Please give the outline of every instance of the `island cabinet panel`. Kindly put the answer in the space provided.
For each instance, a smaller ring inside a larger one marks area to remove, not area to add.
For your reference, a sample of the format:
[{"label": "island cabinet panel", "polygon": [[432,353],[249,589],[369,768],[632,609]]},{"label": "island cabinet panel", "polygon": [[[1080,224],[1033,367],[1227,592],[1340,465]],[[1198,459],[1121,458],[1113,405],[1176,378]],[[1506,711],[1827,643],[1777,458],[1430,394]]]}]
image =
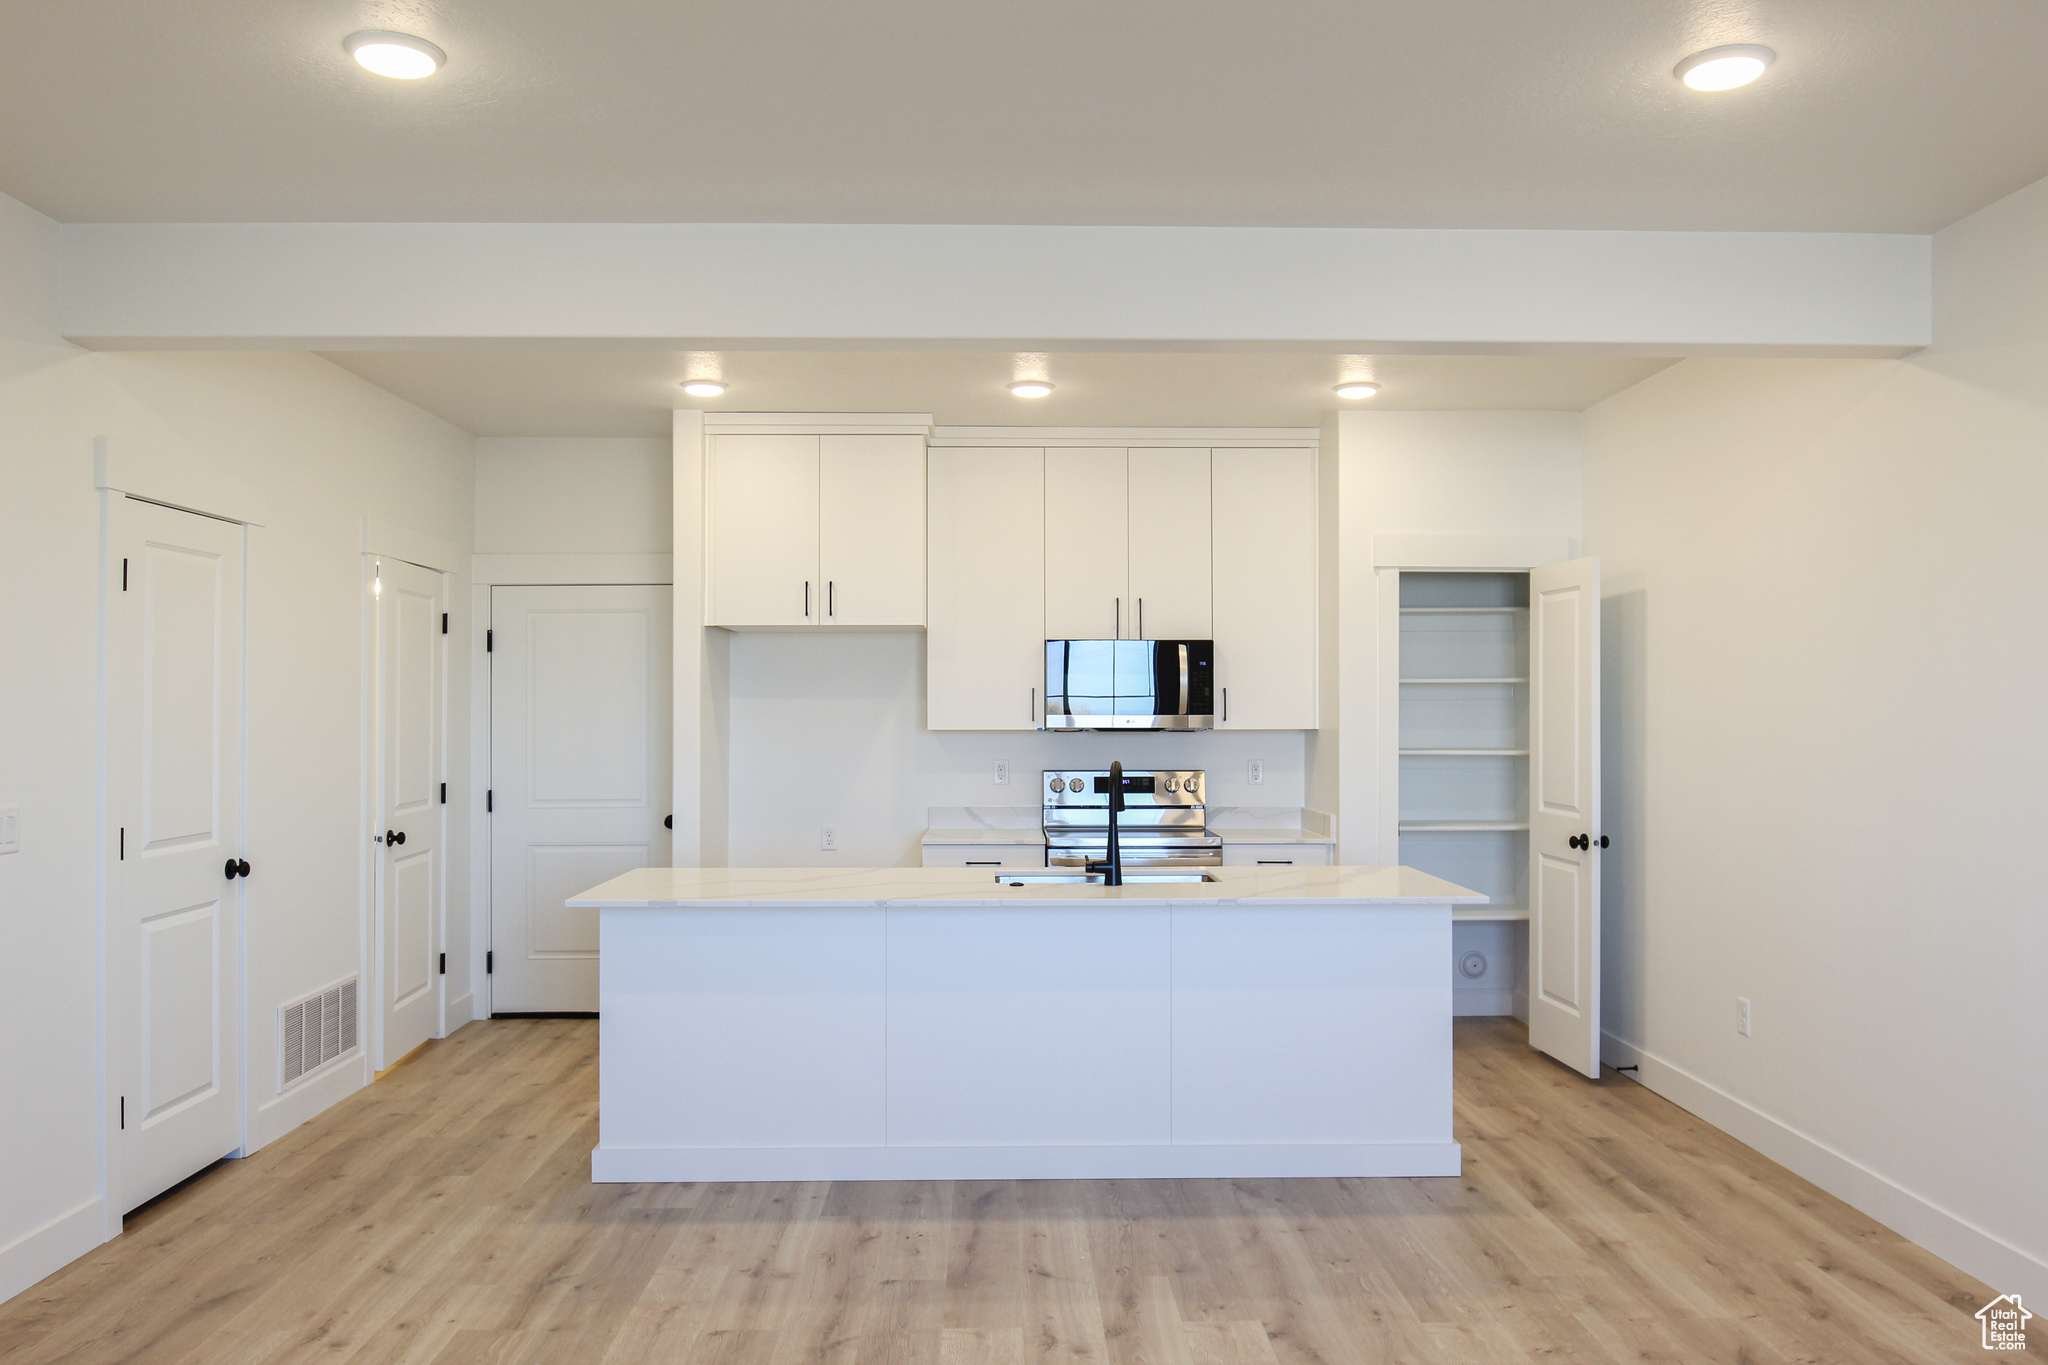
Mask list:
[{"label": "island cabinet panel", "polygon": [[1218,449],[1213,452],[1213,548],[1215,683],[1218,689],[1218,729],[1312,729],[1318,727],[1318,507],[1315,451],[1308,449]]},{"label": "island cabinet panel", "polygon": [[1448,915],[1423,908],[1387,907],[1367,915],[1347,914],[1324,907],[1178,907],[1173,942],[1173,1131],[1176,1144],[1420,1144],[1442,1141],[1452,1122],[1451,981],[1441,967],[1452,947]]},{"label": "island cabinet panel", "polygon": [[1014,909],[893,909],[890,914],[888,1035],[889,1141],[892,1146],[1083,1146],[1168,1144],[1172,1139],[1169,1113],[1171,913],[1167,906],[1037,906]]},{"label": "island cabinet panel", "polygon": [[941,448],[931,451],[929,477],[930,558],[927,651],[927,728],[934,730],[1036,730],[1042,721],[1046,592],[1045,525],[1045,451],[1034,448]]},{"label": "island cabinet panel", "polygon": [[688,912],[605,911],[600,969],[601,1010],[600,1129],[602,1146],[619,1149],[856,1148],[880,1146],[887,1142],[885,912],[879,908],[779,908],[769,912],[739,907]]},{"label": "island cabinet panel", "polygon": [[1129,585],[1129,468],[1127,452],[1120,448],[1057,448],[1044,451],[1047,507],[1056,510],[1045,521],[1045,639],[1135,638],[1134,612]]}]

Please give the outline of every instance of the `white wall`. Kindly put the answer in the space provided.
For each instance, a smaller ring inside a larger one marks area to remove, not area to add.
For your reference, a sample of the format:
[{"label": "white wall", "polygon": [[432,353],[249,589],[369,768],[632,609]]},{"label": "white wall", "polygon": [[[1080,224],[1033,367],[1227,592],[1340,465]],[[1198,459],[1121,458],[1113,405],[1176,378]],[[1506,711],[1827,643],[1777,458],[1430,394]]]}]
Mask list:
[{"label": "white wall", "polygon": [[480,554],[665,554],[671,552],[671,441],[660,438],[491,438],[476,439],[476,552]]},{"label": "white wall", "polygon": [[[1025,732],[935,732],[924,729],[922,633],[839,633],[820,630],[808,633],[731,633],[729,644],[729,862],[736,866],[915,866],[929,806],[1004,806],[1041,809],[1039,772],[1056,767],[1106,768],[1114,758],[1132,767],[1205,768],[1208,805],[1300,806],[1303,799],[1303,735],[1299,731],[1108,735]],[[828,823],[838,831],[839,852],[821,851],[821,830]],[[1000,787],[992,779],[997,758],[1011,761],[1011,782]],[[1250,759],[1263,760],[1265,781],[1257,787],[1247,781]]]},{"label": "white wall", "polygon": [[[0,1298],[21,1290],[119,1228],[103,1197],[96,829],[98,615],[101,495],[94,487],[93,438],[105,437],[129,469],[235,489],[265,524],[249,532],[249,773],[248,1000],[250,1145],[260,1145],[368,1079],[358,1064],[278,1099],[275,1006],[362,967],[363,518],[368,517],[469,547],[471,438],[316,357],[289,353],[87,354],[58,341],[48,287],[55,224],[3,197],[0,201],[0,572],[13,589],[0,599],[0,804],[23,808],[23,851],[0,864],[0,1228]],[[463,772],[466,717],[453,728],[453,776]],[[466,696],[466,662],[454,651],[451,697]],[[467,912],[455,884],[450,923],[459,931]],[[461,829],[452,830],[451,863],[467,858]]]},{"label": "white wall", "polygon": [[1572,552],[1580,537],[1580,416],[1572,412],[1373,412],[1338,414],[1323,430],[1326,649],[1333,641],[1337,651],[1335,687],[1325,689],[1324,723],[1333,732],[1315,743],[1308,786],[1319,808],[1338,810],[1338,862],[1361,864],[1392,862],[1396,857],[1385,730],[1384,649],[1398,622],[1387,611],[1375,557],[1376,536],[1487,537],[1548,536]]},{"label": "white wall", "polygon": [[[2003,1291],[2048,1295],[2048,922],[2042,829],[2048,828],[2048,596],[2041,567],[2048,453],[2048,183],[1966,218],[1937,237],[1937,345],[1906,362],[1685,361],[1586,414],[1586,535],[1606,570],[1606,954],[1608,1061],[1638,1060],[1647,1083]],[[1754,1036],[1735,1032],[1736,997],[1753,1000]]]}]

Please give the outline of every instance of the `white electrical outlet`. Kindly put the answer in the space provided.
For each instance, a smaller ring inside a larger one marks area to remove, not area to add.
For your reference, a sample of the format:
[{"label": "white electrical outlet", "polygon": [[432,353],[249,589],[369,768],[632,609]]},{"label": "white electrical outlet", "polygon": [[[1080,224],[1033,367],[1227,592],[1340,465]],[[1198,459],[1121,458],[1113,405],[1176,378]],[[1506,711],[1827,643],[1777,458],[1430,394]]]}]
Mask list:
[{"label": "white electrical outlet", "polygon": [[1737,1011],[1736,1024],[1738,1033],[1743,1036],[1751,1036],[1751,1003],[1749,999],[1739,997],[1737,1001]]},{"label": "white electrical outlet", "polygon": [[824,826],[822,830],[821,844],[820,846],[823,851],[837,851],[837,839],[836,828],[832,826]]},{"label": "white electrical outlet", "polygon": [[11,854],[20,852],[20,808],[0,808],[0,854]]},{"label": "white electrical outlet", "polygon": [[994,782],[998,785],[1007,785],[1010,781],[1010,760],[998,759],[994,761]]},{"label": "white electrical outlet", "polygon": [[1263,761],[1254,759],[1249,761],[1248,782],[1252,785],[1263,785]]}]

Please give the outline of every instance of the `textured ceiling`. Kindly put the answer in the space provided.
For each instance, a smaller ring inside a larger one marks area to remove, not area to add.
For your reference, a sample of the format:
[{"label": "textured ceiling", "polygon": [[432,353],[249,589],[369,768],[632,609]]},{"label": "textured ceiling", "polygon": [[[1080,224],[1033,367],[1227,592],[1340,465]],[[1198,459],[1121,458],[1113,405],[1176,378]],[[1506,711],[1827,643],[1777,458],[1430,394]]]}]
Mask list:
[{"label": "textured ceiling", "polygon": [[[1058,354],[1020,359],[1010,353],[830,351],[733,352],[712,355],[655,351],[519,349],[325,353],[327,359],[474,434],[496,436],[623,436],[667,434],[674,407],[730,411],[930,411],[940,425],[1134,425],[1311,426],[1336,407],[1581,410],[1674,362],[1660,358],[1481,356],[1345,357],[1309,354],[1117,353]],[[717,401],[689,399],[677,387],[682,377],[702,373],[720,374],[732,387]],[[1381,395],[1355,406],[1336,399],[1331,390],[1340,378],[1370,376],[1384,385]],[[1047,399],[1023,401],[1006,392],[1009,381],[1026,373],[1049,376],[1057,387]]]},{"label": "textured ceiling", "polygon": [[[259,5],[246,0],[5,0],[0,63],[0,188],[63,221],[805,221],[1929,231],[2048,173],[2048,5],[2039,0],[1423,0],[1037,0],[1027,5],[968,0],[310,0]],[[443,74],[416,84],[371,77],[344,58],[343,36],[373,26],[421,33],[451,55]],[[1691,50],[1731,41],[1767,43],[1782,55],[1761,83],[1715,97],[1685,90],[1669,72]]]}]

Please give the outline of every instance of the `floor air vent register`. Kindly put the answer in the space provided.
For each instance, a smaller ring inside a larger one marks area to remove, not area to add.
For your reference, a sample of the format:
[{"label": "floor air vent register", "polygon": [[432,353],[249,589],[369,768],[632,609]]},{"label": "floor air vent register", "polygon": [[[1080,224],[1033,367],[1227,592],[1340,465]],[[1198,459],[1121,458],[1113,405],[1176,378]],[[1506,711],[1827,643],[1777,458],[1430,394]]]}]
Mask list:
[{"label": "floor air vent register", "polygon": [[357,1020],[358,980],[352,979],[281,1008],[281,1088],[288,1088],[300,1079],[358,1047]]}]

